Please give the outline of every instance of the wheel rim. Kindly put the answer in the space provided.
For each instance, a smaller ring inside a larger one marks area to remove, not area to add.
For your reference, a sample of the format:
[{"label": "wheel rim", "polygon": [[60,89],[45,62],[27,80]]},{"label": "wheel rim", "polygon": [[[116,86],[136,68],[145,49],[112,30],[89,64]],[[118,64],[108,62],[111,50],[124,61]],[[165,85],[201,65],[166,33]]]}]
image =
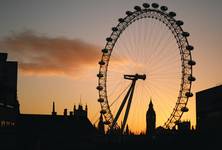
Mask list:
[{"label": "wheel rim", "polygon": [[[118,40],[125,31],[128,28],[132,25],[142,20],[147,19],[157,20],[163,24],[167,26],[167,27],[174,37],[174,38],[177,43],[177,45],[180,55],[181,63],[180,61],[181,73],[181,78],[178,92],[179,91],[178,97],[172,110],[173,110],[168,117],[163,125],[166,128],[170,128],[174,127],[176,123],[180,120],[184,112],[186,112],[185,108],[186,108],[188,100],[192,95],[191,90],[192,81],[196,80],[192,75],[192,68],[193,64],[190,62],[193,62],[191,54],[192,47],[189,45],[186,32],[184,32],[181,26],[184,22],[179,21],[174,18],[174,13],[170,12],[168,13],[165,11],[155,8],[145,8],[141,9],[138,9],[133,12],[127,12],[128,15],[123,19],[119,19],[119,23],[116,27],[112,28],[113,32],[112,32],[110,37],[106,39],[107,41],[105,47],[102,51],[103,55],[99,63],[100,67],[98,75],[97,75],[99,79],[97,88],[99,92],[99,101],[101,105],[101,112],[105,118],[105,122],[110,128],[113,121],[113,114],[111,111],[109,102],[108,98],[108,85],[107,83],[109,75],[109,71],[108,67],[110,67],[110,63],[109,63],[112,58],[113,53],[115,49],[116,44],[118,44]],[[117,123],[114,128],[120,128]]]}]

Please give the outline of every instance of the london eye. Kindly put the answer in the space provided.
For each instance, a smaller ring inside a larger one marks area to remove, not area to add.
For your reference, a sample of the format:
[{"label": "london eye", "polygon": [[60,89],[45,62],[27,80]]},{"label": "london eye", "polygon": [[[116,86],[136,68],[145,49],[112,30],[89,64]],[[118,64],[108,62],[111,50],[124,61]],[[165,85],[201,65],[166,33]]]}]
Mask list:
[{"label": "london eye", "polygon": [[184,22],[180,20],[176,19],[176,13],[168,10],[167,6],[161,6],[156,3],[149,4],[145,3],[141,6],[135,6],[133,11],[126,11],[126,16],[123,18],[119,18],[116,26],[112,27],[112,31],[110,36],[106,38],[106,43],[103,49],[101,50],[102,56],[99,62],[98,83],[97,88],[99,95],[98,101],[101,107],[100,113],[103,115],[105,124],[108,130],[115,130],[119,129],[123,133],[127,124],[133,128],[144,130],[145,126],[145,115],[149,101],[152,100],[157,114],[157,124],[166,128],[173,128],[181,119],[184,113],[189,111],[187,104],[189,100],[193,95],[191,91],[192,82],[196,80],[193,74],[193,67],[196,63],[192,58],[192,52],[194,48],[188,41],[190,34],[182,29]]}]

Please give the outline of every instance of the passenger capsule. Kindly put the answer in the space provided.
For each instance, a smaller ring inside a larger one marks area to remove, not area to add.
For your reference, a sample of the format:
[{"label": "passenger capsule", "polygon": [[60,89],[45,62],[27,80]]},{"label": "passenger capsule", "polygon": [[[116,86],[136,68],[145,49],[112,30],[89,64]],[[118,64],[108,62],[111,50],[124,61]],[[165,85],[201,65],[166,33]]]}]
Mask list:
[{"label": "passenger capsule", "polygon": [[118,29],[117,27],[113,27],[112,30],[113,31],[115,32],[119,30]]},{"label": "passenger capsule", "polygon": [[183,112],[188,112],[190,110],[186,107],[182,107],[181,110]]},{"label": "passenger capsule", "polygon": [[102,114],[106,114],[106,110],[101,110],[100,113]]},{"label": "passenger capsule", "polygon": [[190,51],[191,51],[195,48],[193,46],[189,45],[185,47],[187,48],[186,49]]},{"label": "passenger capsule", "polygon": [[134,13],[130,11],[126,11],[126,15],[130,16],[131,15]]},{"label": "passenger capsule", "polygon": [[133,8],[137,11],[141,11],[141,7],[140,6],[136,6]]},{"label": "passenger capsule", "polygon": [[192,60],[189,60],[188,63],[190,66],[196,65],[196,62]]},{"label": "passenger capsule", "polygon": [[160,9],[163,11],[167,11],[168,9],[169,8],[165,6],[161,6]]},{"label": "passenger capsule", "polygon": [[101,65],[105,65],[105,63],[102,59],[101,61],[99,61],[100,66]]},{"label": "passenger capsule", "polygon": [[151,6],[147,3],[143,3],[143,7],[145,8],[149,8]]},{"label": "passenger capsule", "polygon": [[185,23],[183,21],[179,20],[177,22],[176,20],[176,24],[179,26],[181,26]]},{"label": "passenger capsule", "polygon": [[106,38],[107,43],[108,42],[112,42],[112,38],[111,37],[107,37],[109,38]]},{"label": "passenger capsule", "polygon": [[103,91],[103,87],[100,85],[98,85],[97,88],[97,90],[101,91],[102,89]]},{"label": "passenger capsule", "polygon": [[197,79],[191,75],[188,77],[189,82],[190,81],[195,81]]},{"label": "passenger capsule", "polygon": [[124,20],[123,18],[119,18],[118,20],[121,24],[122,22],[123,24]]},{"label": "passenger capsule", "polygon": [[176,15],[176,13],[174,12],[169,12],[168,16],[169,15],[171,17],[175,17]]},{"label": "passenger capsule", "polygon": [[98,74],[97,75],[98,78],[102,78],[103,76],[104,75],[100,73]]},{"label": "passenger capsule", "polygon": [[108,53],[109,50],[105,48],[103,49],[102,50],[103,53]]},{"label": "passenger capsule", "polygon": [[160,5],[156,3],[152,3],[152,7],[154,8],[158,8],[159,6]]},{"label": "passenger capsule", "polygon": [[187,32],[182,32],[182,36],[187,37],[189,37],[191,35]]},{"label": "passenger capsule", "polygon": [[186,94],[186,97],[192,97],[193,95],[194,94],[190,92],[186,92],[185,96]]},{"label": "passenger capsule", "polygon": [[103,98],[99,98],[98,101],[99,102],[101,103],[105,101],[104,100]]}]

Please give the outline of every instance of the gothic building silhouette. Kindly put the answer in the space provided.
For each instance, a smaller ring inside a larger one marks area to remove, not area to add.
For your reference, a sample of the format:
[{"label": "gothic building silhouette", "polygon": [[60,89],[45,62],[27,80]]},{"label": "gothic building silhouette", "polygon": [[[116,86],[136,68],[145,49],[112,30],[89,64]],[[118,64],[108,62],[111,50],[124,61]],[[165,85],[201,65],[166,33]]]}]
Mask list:
[{"label": "gothic building silhouette", "polygon": [[[59,146],[70,145],[71,148],[75,145],[76,148],[80,148],[83,146],[87,146],[88,142],[87,138],[92,138],[98,133],[88,118],[87,113],[87,105],[84,110],[81,104],[78,105],[78,108],[74,109],[68,113],[68,109],[64,109],[63,115],[58,115],[56,111],[56,105],[57,104],[53,103],[53,109],[52,114],[47,115],[41,114],[21,114],[18,116],[16,128],[17,136],[19,136],[19,143],[22,143],[20,147],[22,149],[31,149],[28,144],[35,145],[40,140],[42,147],[47,149],[47,145],[51,147],[48,149],[64,149],[64,147],[57,148]],[[26,141],[26,143],[23,142]]]},{"label": "gothic building silhouette", "polygon": [[53,101],[53,110],[51,115],[45,115],[39,114],[41,115],[35,114],[20,114],[18,118],[18,126],[19,130],[23,131],[24,130],[29,130],[34,134],[44,133],[45,134],[60,134],[75,133],[75,135],[87,135],[93,133],[95,130],[93,126],[87,116],[87,105],[84,110],[82,105],[80,103],[77,110],[75,105],[73,111],[70,111],[69,115],[67,109],[64,109],[64,111],[63,115],[58,115],[56,111],[55,104]]},{"label": "gothic building silhouette", "polygon": [[[54,101],[52,105],[52,110],[51,114],[26,114],[20,113],[19,108],[19,103],[17,99],[17,77],[18,63],[13,61],[7,61],[7,53],[0,53],[0,140],[1,144],[0,149],[19,149],[33,149],[32,146],[38,146],[39,142],[41,143],[46,150],[48,145],[50,145],[50,149],[56,149],[62,145],[67,145],[74,142],[76,147],[80,147],[83,145],[87,145],[83,143],[89,141],[81,139],[88,138],[95,135],[97,132],[96,130],[88,118],[88,109],[87,104],[84,109],[81,103],[78,106],[74,105],[73,109],[69,112],[65,108],[63,115],[57,114],[56,109],[56,105]],[[10,136],[10,139],[5,138]],[[58,149],[64,149],[62,147]]]},{"label": "gothic building silhouette", "polygon": [[150,136],[153,136],[155,132],[156,124],[156,114],[154,109],[153,106],[152,100],[150,100],[149,107],[146,114],[146,134]]}]

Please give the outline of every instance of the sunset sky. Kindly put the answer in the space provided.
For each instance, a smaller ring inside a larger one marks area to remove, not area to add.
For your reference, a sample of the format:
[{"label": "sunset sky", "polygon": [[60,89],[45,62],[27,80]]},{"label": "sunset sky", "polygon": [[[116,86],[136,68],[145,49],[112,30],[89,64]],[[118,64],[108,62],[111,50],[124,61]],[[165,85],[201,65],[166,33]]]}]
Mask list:
[{"label": "sunset sky", "polygon": [[[197,79],[192,88],[193,93],[211,87],[222,84],[222,72],[221,68],[222,62],[221,58],[222,54],[221,46],[222,40],[222,21],[221,17],[222,11],[222,0],[216,0],[212,1],[208,0],[152,0],[69,0],[16,0],[1,0],[0,11],[0,52],[5,52],[9,53],[9,60],[19,61],[18,92],[21,113],[46,114],[50,114],[52,109],[52,102],[56,101],[56,109],[59,114],[62,114],[64,108],[73,109],[73,105],[80,103],[80,96],[82,104],[87,104],[89,109],[89,119],[94,123],[97,119],[100,106],[97,101],[98,95],[96,88],[98,82],[96,76],[99,68],[98,63],[101,57],[101,49],[106,43],[105,39],[110,35],[112,27],[117,25],[118,18],[125,17],[125,10],[132,10],[135,5],[141,5],[145,2],[156,2],[162,5],[168,6],[169,10],[178,13],[176,18],[184,21],[183,29],[191,34],[189,41],[195,48],[193,52],[193,57],[197,64],[194,69],[194,75]],[[195,125],[195,100],[193,97],[189,102],[190,111],[182,118],[185,120],[191,120],[193,125]]]}]

